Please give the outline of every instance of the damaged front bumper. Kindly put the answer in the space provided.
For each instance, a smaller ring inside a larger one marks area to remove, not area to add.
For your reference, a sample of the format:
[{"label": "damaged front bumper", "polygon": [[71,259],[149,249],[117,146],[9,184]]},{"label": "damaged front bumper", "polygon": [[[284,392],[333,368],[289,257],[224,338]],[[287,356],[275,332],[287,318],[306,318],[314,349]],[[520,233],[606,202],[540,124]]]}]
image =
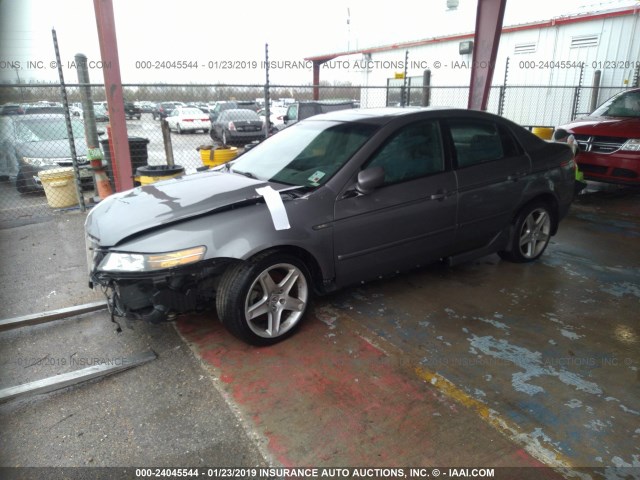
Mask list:
[{"label": "damaged front bumper", "polygon": [[215,305],[215,294],[219,277],[224,271],[231,260],[227,259],[219,259],[204,261],[182,266],[156,270],[149,272],[109,272],[100,270],[99,266],[103,263],[109,252],[88,244],[89,250],[89,272],[91,288],[100,287],[105,295],[111,315],[132,320],[140,320],[152,323],[158,323],[174,320],[179,314],[202,311]]}]

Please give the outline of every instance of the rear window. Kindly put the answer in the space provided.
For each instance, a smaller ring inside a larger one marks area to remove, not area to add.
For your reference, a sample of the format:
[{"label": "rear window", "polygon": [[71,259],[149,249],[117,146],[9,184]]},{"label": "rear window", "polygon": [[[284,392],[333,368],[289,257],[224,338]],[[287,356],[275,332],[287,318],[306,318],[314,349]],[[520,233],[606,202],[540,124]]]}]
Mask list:
[{"label": "rear window", "polygon": [[202,115],[202,111],[196,108],[180,108],[175,111],[180,115],[198,115],[198,116]]},{"label": "rear window", "polygon": [[260,120],[258,114],[252,111],[248,110],[235,110],[229,111],[224,112],[221,118],[227,120],[244,120],[248,121],[253,120]]},{"label": "rear window", "polygon": [[511,133],[507,129],[496,123],[488,121],[469,119],[455,119],[447,121],[456,152],[457,166],[461,168],[514,156],[521,154],[521,149]]}]

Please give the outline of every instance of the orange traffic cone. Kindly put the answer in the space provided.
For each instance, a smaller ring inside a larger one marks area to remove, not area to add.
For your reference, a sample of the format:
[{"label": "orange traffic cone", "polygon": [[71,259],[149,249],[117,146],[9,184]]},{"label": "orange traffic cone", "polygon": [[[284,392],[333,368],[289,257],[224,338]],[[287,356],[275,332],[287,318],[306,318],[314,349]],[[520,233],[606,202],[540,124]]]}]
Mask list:
[{"label": "orange traffic cone", "polygon": [[88,158],[90,162],[94,177],[94,181],[98,195],[101,200],[105,199],[113,193],[108,177],[106,173],[101,150],[98,148],[92,147],[88,149]]}]

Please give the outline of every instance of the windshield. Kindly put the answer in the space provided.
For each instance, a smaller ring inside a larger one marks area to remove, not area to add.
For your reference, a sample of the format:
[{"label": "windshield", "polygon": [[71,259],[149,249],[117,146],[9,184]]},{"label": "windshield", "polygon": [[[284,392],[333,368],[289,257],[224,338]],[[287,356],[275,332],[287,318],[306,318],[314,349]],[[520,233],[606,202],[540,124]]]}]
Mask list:
[{"label": "windshield", "polygon": [[624,92],[613,97],[606,102],[593,112],[593,116],[633,117],[640,118],[640,91],[631,91],[629,92]]},{"label": "windshield", "polygon": [[[68,137],[66,123],[64,117],[56,118],[30,118],[24,117],[21,121],[17,122],[17,134],[20,140],[24,142],[33,142],[54,140],[67,139]],[[76,120],[71,121],[74,138],[84,138],[84,127],[82,123]]]},{"label": "windshield", "polygon": [[285,129],[244,154],[235,161],[231,170],[254,178],[286,184],[315,187],[324,183],[349,160],[354,153],[369,139],[378,127],[376,126],[351,122],[342,123],[323,121],[301,123]]}]

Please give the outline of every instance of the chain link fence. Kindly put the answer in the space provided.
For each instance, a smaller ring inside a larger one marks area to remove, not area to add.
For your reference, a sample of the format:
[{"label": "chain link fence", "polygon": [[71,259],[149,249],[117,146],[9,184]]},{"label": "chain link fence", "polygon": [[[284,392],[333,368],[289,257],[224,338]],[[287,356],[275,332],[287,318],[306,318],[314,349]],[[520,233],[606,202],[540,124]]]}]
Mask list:
[{"label": "chain link fence", "polygon": [[[70,123],[66,123],[60,85],[0,85],[0,201],[0,222],[31,219],[55,214],[62,210],[81,207],[80,197],[89,206],[96,195],[93,172],[87,159],[80,85],[66,85]],[[123,85],[133,174],[139,167],[165,165],[172,154],[174,164],[190,174],[205,166],[201,149],[214,143],[207,123],[190,123],[188,118],[179,127],[174,118],[170,134],[171,150],[165,145],[161,122],[176,105],[199,110],[203,119],[216,120],[222,110],[230,106],[256,112],[264,123],[265,86],[261,85]],[[590,111],[596,91],[590,87],[501,86],[491,88],[488,111],[501,115],[525,126],[556,126]],[[349,102],[353,106],[370,107],[428,105],[466,108],[469,88],[460,86],[423,86],[422,76],[406,80],[391,80],[383,87],[331,86],[317,86],[321,101],[337,103]],[[272,131],[284,128],[284,117],[294,103],[313,100],[314,86],[271,85],[268,90]],[[105,90],[102,85],[92,85],[91,93],[103,157],[110,161]],[[600,87],[597,104],[623,89]],[[239,152],[246,147],[242,136],[236,146]],[[256,129],[254,137],[264,135]],[[72,159],[76,157],[76,169]]]}]

